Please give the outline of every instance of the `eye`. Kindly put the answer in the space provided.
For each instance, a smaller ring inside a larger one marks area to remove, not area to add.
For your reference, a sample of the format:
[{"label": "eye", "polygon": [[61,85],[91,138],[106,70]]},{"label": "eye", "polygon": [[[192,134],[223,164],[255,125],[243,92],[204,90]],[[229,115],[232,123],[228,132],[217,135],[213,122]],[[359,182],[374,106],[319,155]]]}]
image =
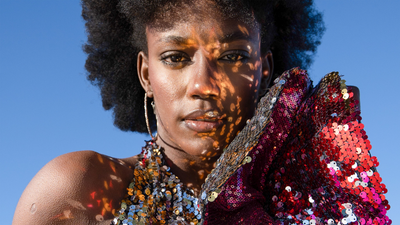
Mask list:
[{"label": "eye", "polygon": [[243,51],[242,51],[236,50],[238,51],[234,51],[228,52],[221,57],[220,60],[226,61],[229,62],[234,63],[238,61],[242,61],[242,62],[250,58],[250,56],[247,52]]},{"label": "eye", "polygon": [[229,54],[225,56],[222,58],[228,60],[232,61],[236,61],[241,60],[244,58],[242,55],[234,54]]},{"label": "eye", "polygon": [[185,57],[184,57],[180,55],[174,55],[170,56],[165,59],[166,61],[175,62],[181,62],[186,60]]},{"label": "eye", "polygon": [[169,52],[162,54],[160,57],[162,62],[168,65],[175,66],[180,65],[183,63],[187,63],[191,61],[190,57],[186,54],[182,52]]}]

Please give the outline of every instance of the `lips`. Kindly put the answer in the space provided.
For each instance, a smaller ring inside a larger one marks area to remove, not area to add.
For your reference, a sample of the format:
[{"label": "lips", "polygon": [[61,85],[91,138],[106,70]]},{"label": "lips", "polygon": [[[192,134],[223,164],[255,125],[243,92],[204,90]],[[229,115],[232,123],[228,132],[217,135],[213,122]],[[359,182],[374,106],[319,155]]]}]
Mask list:
[{"label": "lips", "polygon": [[214,110],[195,110],[190,113],[186,116],[184,118],[185,125],[190,129],[196,132],[201,133],[206,133],[211,132],[217,128],[221,125],[222,125],[224,118],[224,116],[220,116],[220,112],[219,114],[218,111]]}]

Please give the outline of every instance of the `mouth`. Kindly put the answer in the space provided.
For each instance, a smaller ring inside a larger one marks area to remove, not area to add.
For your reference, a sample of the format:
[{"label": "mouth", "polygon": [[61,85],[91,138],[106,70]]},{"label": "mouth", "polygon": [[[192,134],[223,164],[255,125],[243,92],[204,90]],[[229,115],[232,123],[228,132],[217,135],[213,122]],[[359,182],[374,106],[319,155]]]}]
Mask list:
[{"label": "mouth", "polygon": [[219,112],[215,110],[206,110],[208,111],[200,110],[195,110],[187,115],[184,119],[185,125],[190,129],[198,133],[209,133],[215,131],[218,127],[222,125],[225,116],[221,116]]}]

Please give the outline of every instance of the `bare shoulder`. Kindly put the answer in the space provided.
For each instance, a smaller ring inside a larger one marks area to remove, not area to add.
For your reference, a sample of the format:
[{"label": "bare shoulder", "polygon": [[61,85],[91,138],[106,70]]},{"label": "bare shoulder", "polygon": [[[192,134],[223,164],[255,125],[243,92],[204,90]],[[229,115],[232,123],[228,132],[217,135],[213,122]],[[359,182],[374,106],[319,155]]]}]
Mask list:
[{"label": "bare shoulder", "polygon": [[35,176],[27,186],[20,199],[15,212],[13,222],[14,225],[23,224],[108,224],[114,218],[114,213],[119,207],[120,202],[126,194],[126,189],[133,176],[132,168],[137,161],[136,157],[124,159],[117,159],[106,156],[93,151],[80,151],[70,153],[57,157],[44,166]]}]

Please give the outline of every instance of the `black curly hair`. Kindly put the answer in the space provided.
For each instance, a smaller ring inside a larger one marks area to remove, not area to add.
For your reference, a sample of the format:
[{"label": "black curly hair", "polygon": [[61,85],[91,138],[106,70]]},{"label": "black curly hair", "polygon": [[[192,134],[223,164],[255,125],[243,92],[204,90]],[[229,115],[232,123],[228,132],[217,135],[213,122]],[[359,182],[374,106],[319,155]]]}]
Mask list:
[{"label": "black curly hair", "polygon": [[[114,109],[114,124],[123,131],[147,132],[144,116],[144,91],[137,76],[137,54],[141,51],[147,52],[147,47],[145,30],[146,26],[166,27],[174,24],[156,24],[176,9],[184,5],[188,6],[196,0],[82,0],[82,16],[86,22],[86,28],[88,36],[87,42],[84,46],[84,50],[88,55],[85,66],[88,73],[88,80],[101,89],[103,107],[107,110]],[[274,57],[274,68],[275,76],[295,66],[308,68],[324,31],[322,16],[314,7],[313,0],[214,0],[212,5],[226,17],[238,19],[249,25],[254,24],[254,19],[261,25],[260,29],[262,40],[261,49],[263,53],[271,49]],[[149,118],[151,127],[155,127],[155,116]],[[153,115],[152,107],[148,107],[149,115]]]}]

